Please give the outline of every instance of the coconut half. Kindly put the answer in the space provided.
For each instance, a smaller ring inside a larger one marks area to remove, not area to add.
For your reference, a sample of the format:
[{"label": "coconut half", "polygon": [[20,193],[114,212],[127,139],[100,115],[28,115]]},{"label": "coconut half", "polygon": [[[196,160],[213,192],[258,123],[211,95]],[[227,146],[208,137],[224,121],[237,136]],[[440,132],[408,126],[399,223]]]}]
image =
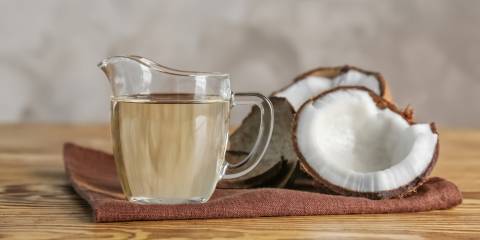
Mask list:
[{"label": "coconut half", "polygon": [[431,171],[436,162],[439,149],[438,135],[434,124],[420,124],[414,123],[405,115],[411,115],[402,113],[392,104],[379,96],[373,91],[364,87],[341,87],[325,92],[303,104],[295,116],[293,127],[293,137],[294,147],[300,159],[302,168],[318,182],[334,192],[346,195],[367,197],[373,199],[380,199],[404,196],[413,191],[422,184]]},{"label": "coconut half", "polygon": [[278,91],[273,94],[273,96],[286,98],[293,107],[296,112],[304,102],[321,93],[330,89],[341,86],[363,86],[371,90],[379,96],[389,99],[390,95],[384,79],[379,73],[367,71],[362,69],[346,65],[344,66],[329,68],[318,68],[304,73],[296,78],[293,83]]},{"label": "coconut half", "polygon": [[[294,150],[291,140],[292,133],[291,124],[294,118],[294,110],[285,98],[270,97],[274,111],[274,124],[271,141],[267,150],[259,164],[249,173],[239,178],[227,180],[221,180],[218,185],[219,188],[242,188],[265,187],[285,187],[298,163],[298,158]],[[260,122],[260,112],[258,108],[253,108],[249,115],[244,119],[238,129],[229,138],[230,147],[227,153],[226,158],[228,162],[233,164],[238,162],[246,156],[251,150],[258,134],[258,129]],[[242,170],[251,166],[247,164],[238,170]]]}]

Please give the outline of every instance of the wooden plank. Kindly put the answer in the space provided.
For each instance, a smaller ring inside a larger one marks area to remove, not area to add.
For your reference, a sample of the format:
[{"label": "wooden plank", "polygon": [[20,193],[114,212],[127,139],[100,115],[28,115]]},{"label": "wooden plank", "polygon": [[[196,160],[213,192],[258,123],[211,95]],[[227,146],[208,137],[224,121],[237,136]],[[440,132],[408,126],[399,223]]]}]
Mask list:
[{"label": "wooden plank", "polygon": [[73,141],[109,149],[108,128],[104,125],[73,126],[69,125],[0,125],[0,238],[11,239],[74,239],[79,238],[124,239],[134,238],[141,239],[172,238],[194,239],[215,238],[254,239],[314,239],[318,238],[333,239],[345,238],[362,239],[453,239],[478,239],[480,235],[480,136],[480,130],[457,130],[441,129],[441,150],[440,159],[433,175],[445,177],[457,183],[465,197],[463,204],[453,210],[406,214],[290,217],[242,219],[225,219],[108,223],[96,224],[91,222],[90,210],[85,202],[75,195],[66,180],[61,157],[61,144],[66,141]]}]

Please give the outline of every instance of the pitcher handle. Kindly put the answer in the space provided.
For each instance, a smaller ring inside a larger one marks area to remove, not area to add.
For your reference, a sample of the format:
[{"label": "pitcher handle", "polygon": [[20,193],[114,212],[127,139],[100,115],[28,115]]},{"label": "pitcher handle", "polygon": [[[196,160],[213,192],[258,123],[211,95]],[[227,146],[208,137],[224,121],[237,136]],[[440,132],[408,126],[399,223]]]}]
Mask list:
[{"label": "pitcher handle", "polygon": [[247,168],[239,172],[233,173],[227,173],[223,175],[222,179],[232,179],[240,177],[252,171],[258,164],[267,150],[272,135],[274,119],[273,105],[270,100],[262,94],[256,93],[232,93],[232,106],[241,105],[256,105],[260,111],[260,126],[256,141],[250,153],[244,159],[239,162],[234,164],[226,163],[226,170],[238,168],[253,160],[253,163]]}]

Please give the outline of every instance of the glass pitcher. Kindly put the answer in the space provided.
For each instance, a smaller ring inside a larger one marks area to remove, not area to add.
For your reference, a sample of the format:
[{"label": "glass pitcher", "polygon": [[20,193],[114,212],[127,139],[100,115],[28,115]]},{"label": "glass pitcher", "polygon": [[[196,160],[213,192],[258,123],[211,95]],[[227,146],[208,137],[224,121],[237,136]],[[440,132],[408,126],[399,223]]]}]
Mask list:
[{"label": "glass pitcher", "polygon": [[[118,175],[126,198],[132,202],[144,204],[166,204],[199,203],[207,201],[213,193],[217,184],[220,179],[231,179],[243,176],[255,168],[266,151],[271,137],[273,125],[273,109],[270,100],[259,93],[231,93],[229,74],[220,73],[184,71],[172,69],[158,64],[148,59],[137,56],[117,56],[105,59],[98,65],[107,76],[112,89],[111,106],[111,129],[113,141],[113,149]],[[230,109],[237,104],[248,104],[255,105],[260,109],[261,119],[257,140],[251,152],[241,161],[235,164],[229,164],[225,160],[228,138]]]}]

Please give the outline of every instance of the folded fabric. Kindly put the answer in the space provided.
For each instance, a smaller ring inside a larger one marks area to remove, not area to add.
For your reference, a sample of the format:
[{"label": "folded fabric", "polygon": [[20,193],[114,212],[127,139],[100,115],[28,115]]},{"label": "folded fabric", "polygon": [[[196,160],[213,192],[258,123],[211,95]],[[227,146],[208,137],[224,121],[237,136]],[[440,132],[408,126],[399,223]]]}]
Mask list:
[{"label": "folded fabric", "polygon": [[342,196],[288,189],[268,188],[244,189],[217,189],[209,201],[201,204],[161,205],[142,205],[131,203],[124,198],[120,184],[117,178],[115,164],[112,155],[96,150],[68,143],[64,147],[64,160],[66,172],[73,187],[78,194],[88,202],[92,209],[94,222],[109,222],[143,220],[190,219],[231,218],[237,218],[271,216],[295,216],[320,215],[359,214],[399,213],[406,212],[417,212],[452,208],[462,202],[462,194],[452,182],[436,177],[430,179],[418,189],[416,193],[406,198],[399,199],[373,200],[362,198]]}]

